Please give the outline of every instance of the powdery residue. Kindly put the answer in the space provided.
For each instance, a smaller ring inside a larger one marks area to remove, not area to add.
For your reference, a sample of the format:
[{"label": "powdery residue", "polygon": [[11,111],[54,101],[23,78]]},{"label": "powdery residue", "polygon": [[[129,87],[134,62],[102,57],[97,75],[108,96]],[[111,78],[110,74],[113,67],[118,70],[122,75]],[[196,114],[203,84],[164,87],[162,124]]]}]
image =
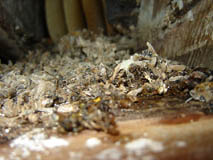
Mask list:
[{"label": "powdery residue", "polygon": [[156,141],[150,140],[152,139],[141,138],[136,140],[135,140],[126,144],[125,146],[125,150],[126,149],[128,153],[132,153],[138,156],[142,155],[150,151],[153,152],[159,152],[163,151],[164,147],[163,147],[162,143]]},{"label": "powdery residue", "polygon": [[187,143],[184,141],[177,141],[176,144],[176,146],[182,148],[187,146]]},{"label": "powdery residue", "polygon": [[47,149],[51,149],[56,147],[60,147],[67,146],[69,145],[68,141],[67,141],[63,139],[52,136],[53,137],[49,137],[43,133],[40,129],[36,129],[23,135],[15,139],[10,143],[10,147],[13,148],[22,148],[20,149],[27,151],[25,150],[34,151],[44,151]]},{"label": "powdery residue", "polygon": [[85,144],[87,148],[93,148],[99,146],[101,144],[101,140],[97,138],[94,137],[92,138],[87,139],[86,144]]},{"label": "powdery residue", "polygon": [[0,160],[5,160],[5,158],[4,157],[0,157]]},{"label": "powdery residue", "polygon": [[104,150],[97,155],[96,158],[99,160],[118,160],[122,159],[122,153],[119,149],[115,148],[111,148]]},{"label": "powdery residue", "polygon": [[82,160],[83,155],[84,156],[82,152],[78,152],[74,151],[76,152],[70,151],[72,152],[69,152],[70,159],[73,160]]}]

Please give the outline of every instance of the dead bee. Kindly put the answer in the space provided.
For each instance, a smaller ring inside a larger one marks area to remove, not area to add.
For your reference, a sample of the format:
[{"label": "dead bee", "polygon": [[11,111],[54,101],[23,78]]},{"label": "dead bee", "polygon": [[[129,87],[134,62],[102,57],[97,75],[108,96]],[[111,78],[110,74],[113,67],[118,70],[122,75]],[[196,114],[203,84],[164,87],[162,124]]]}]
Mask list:
[{"label": "dead bee", "polygon": [[196,85],[194,89],[190,91],[190,95],[191,95],[193,99],[198,100],[205,102],[209,102],[213,100],[213,82],[206,82]]},{"label": "dead bee", "polygon": [[79,105],[79,109],[77,112],[61,113],[57,113],[58,117],[58,122],[60,127],[60,131],[65,132],[71,132],[78,133],[86,129],[99,131],[103,131],[110,134],[115,135],[119,134],[118,133],[114,115],[106,108],[109,108],[105,102],[106,101],[102,101],[100,97],[99,97],[87,103],[82,103]]}]

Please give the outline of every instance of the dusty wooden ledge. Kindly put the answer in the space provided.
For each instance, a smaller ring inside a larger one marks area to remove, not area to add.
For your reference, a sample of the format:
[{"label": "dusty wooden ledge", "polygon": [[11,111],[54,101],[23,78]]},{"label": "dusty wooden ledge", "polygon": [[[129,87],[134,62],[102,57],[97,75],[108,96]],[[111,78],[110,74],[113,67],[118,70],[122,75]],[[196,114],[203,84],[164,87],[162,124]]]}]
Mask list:
[{"label": "dusty wooden ledge", "polygon": [[[14,157],[21,157],[24,159],[36,159],[36,157],[40,157],[42,159],[77,159],[99,159],[108,160],[116,158],[116,160],[122,159],[126,159],[129,157],[133,157],[136,159],[141,159],[141,156],[149,156],[153,158],[165,160],[170,159],[195,159],[199,160],[204,159],[212,159],[213,137],[213,125],[212,127],[213,120],[213,116],[206,116],[202,114],[191,114],[184,117],[176,118],[171,117],[168,119],[151,118],[138,120],[123,121],[118,123],[118,127],[121,133],[120,137],[111,136],[101,132],[89,131],[85,131],[77,135],[58,135],[58,137],[68,142],[67,146],[52,148],[40,152],[30,151],[29,156],[23,158],[22,149],[20,148],[12,148],[7,144],[0,146],[0,155],[6,159],[11,155]],[[87,143],[88,139],[94,138],[100,140],[101,143],[94,147],[89,147]],[[136,147],[137,154],[132,154],[131,147]],[[138,144],[141,148],[133,145],[133,142]]]}]

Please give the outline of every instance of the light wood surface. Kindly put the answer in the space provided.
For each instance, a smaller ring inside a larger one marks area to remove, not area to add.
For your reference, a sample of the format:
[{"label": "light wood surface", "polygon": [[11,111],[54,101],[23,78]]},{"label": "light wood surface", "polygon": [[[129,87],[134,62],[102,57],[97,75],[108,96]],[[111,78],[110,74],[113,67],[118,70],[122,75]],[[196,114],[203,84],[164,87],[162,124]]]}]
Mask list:
[{"label": "light wood surface", "polygon": [[56,42],[64,35],[68,33],[67,28],[65,23],[64,12],[63,5],[63,1],[59,0],[45,0],[46,16],[46,20],[48,29],[50,36],[54,42]]},{"label": "light wood surface", "polygon": [[70,34],[71,34],[76,31],[83,30],[81,29],[86,28],[85,19],[83,13],[82,7],[81,5],[81,1],[79,0],[65,0],[63,1],[64,5],[64,11],[66,22],[67,27]]}]

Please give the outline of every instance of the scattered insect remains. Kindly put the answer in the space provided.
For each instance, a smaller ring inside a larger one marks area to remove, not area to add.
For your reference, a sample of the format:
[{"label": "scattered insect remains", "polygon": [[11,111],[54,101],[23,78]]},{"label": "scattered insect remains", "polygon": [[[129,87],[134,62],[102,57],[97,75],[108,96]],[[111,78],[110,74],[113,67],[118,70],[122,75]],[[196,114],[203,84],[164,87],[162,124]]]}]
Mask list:
[{"label": "scattered insect remains", "polygon": [[85,103],[81,103],[77,112],[65,113],[57,113],[58,117],[58,121],[60,126],[59,131],[64,132],[73,132],[77,133],[83,131],[81,130],[87,129],[101,131],[114,135],[116,135],[119,133],[115,122],[115,116],[109,110],[109,108],[107,104],[99,97],[86,104]]},{"label": "scattered insect remains", "polygon": [[[3,121],[10,121],[10,131],[7,135],[12,139],[17,133],[21,133],[17,131],[17,125],[21,125],[21,128],[29,130],[36,126],[50,129],[58,126],[60,132],[66,133],[71,132],[78,133],[86,129],[106,132],[113,135],[119,134],[116,123],[119,116],[127,114],[123,109],[135,110],[132,107],[137,104],[143,104],[142,99],[150,98],[158,96],[163,98],[174,97],[182,99],[184,102],[191,97],[191,100],[205,101],[205,103],[211,103],[212,88],[213,72],[202,68],[190,68],[180,63],[163,58],[157,53],[151,44],[147,43],[148,49],[132,54],[129,49],[120,47],[129,43],[129,37],[122,36],[119,41],[117,37],[107,37],[103,35],[94,35],[86,31],[82,31],[78,36],[66,36],[62,38],[56,49],[30,51],[22,62],[18,62],[14,64],[0,64],[0,115]],[[199,96],[199,87],[205,88],[206,92]],[[0,128],[8,128],[7,123],[0,123]],[[54,114],[57,118],[52,118]],[[143,106],[139,108],[143,110]]]}]

